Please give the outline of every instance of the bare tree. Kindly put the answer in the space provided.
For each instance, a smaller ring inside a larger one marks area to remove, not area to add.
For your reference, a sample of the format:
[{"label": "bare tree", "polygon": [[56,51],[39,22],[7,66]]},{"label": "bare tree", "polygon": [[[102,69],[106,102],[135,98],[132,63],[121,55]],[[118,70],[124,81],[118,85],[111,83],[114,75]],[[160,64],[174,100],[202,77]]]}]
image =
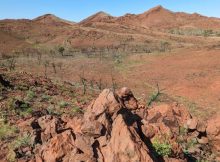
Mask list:
[{"label": "bare tree", "polygon": [[42,53],[38,52],[37,55],[38,64],[40,65],[41,63],[42,57]]},{"label": "bare tree", "polygon": [[103,88],[103,84],[101,76],[98,81],[97,83],[96,81],[96,84],[99,90],[101,91]]},{"label": "bare tree", "polygon": [[49,61],[47,59],[44,63],[44,72],[46,79],[47,77],[47,69],[49,66]]},{"label": "bare tree", "polygon": [[63,47],[59,47],[59,49],[58,50],[61,55],[64,56],[64,54],[65,48]]},{"label": "bare tree", "polygon": [[117,84],[113,74],[113,70],[111,70],[111,76],[112,88],[115,93],[116,87],[117,89]]},{"label": "bare tree", "polygon": [[62,62],[58,62],[57,65],[61,71],[63,63]]},{"label": "bare tree", "polygon": [[91,89],[92,95],[94,92],[94,87],[95,89],[94,84],[94,80],[92,78],[89,82]]},{"label": "bare tree", "polygon": [[168,49],[170,51],[171,50],[170,45],[170,43],[165,41],[161,41],[160,44],[160,52],[166,52]]},{"label": "bare tree", "polygon": [[149,100],[148,105],[149,107],[152,103],[152,102],[156,101],[159,96],[161,95],[161,91],[159,87],[159,85],[157,82],[157,91],[151,95]]},{"label": "bare tree", "polygon": [[7,63],[10,71],[15,70],[16,62],[15,57],[13,57],[8,59],[7,58]]},{"label": "bare tree", "polygon": [[87,85],[87,80],[84,76],[84,68],[81,69],[83,69],[81,74],[79,74],[80,81],[83,87],[83,95],[87,94],[86,93]]},{"label": "bare tree", "polygon": [[57,73],[56,68],[56,64],[53,62],[52,64],[53,70],[55,74]]}]

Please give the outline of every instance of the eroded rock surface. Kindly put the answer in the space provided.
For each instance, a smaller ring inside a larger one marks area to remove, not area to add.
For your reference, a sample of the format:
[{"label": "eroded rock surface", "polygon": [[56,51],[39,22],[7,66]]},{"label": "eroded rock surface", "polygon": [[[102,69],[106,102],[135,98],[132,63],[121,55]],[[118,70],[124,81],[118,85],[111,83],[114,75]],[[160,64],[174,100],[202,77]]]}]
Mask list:
[{"label": "eroded rock surface", "polygon": [[217,115],[216,117],[212,118],[208,121],[208,124],[206,129],[207,135],[210,141],[210,143],[214,150],[216,155],[218,156],[218,160],[220,160],[220,119]]},{"label": "eroded rock surface", "polygon": [[43,115],[33,120],[32,125],[33,151],[35,155],[32,159],[38,162],[90,162],[142,162],[165,161],[170,162],[185,161],[195,159],[201,160],[200,157],[205,156],[210,156],[206,153],[211,151],[209,144],[218,152],[220,151],[220,132],[219,119],[214,119],[209,121],[208,126],[203,122],[197,119],[192,117],[185,107],[176,103],[170,104],[163,103],[149,108],[139,104],[130,89],[125,87],[115,92],[109,89],[105,89],[85,110],[84,115],[69,117],[64,115],[60,117],[53,115]]}]

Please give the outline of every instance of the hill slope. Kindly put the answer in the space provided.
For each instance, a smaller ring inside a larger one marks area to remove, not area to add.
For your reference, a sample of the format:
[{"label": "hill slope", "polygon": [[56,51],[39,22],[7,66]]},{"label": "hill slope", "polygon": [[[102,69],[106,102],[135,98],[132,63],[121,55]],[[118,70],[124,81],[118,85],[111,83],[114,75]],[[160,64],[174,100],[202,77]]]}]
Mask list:
[{"label": "hill slope", "polygon": [[[181,12],[173,12],[160,6],[157,6],[141,14],[136,14],[138,15],[132,14],[127,14],[123,16],[114,19],[112,18],[113,21],[110,22],[112,22],[120,24],[125,24],[130,25],[139,26],[147,28],[166,29],[177,28],[181,28],[187,26],[187,27],[205,29],[219,29],[220,27],[220,19],[207,17],[195,13],[193,14],[189,14]],[[85,19],[83,22],[89,22],[90,20]],[[100,21],[91,21],[94,23]],[[103,23],[106,20],[102,20]],[[110,21],[106,21],[106,23],[108,22]]]},{"label": "hill slope", "polygon": [[[200,46],[218,43],[218,39],[208,39],[210,38],[203,39],[193,36],[173,35],[169,33],[169,29],[183,29],[188,28],[197,30],[201,30],[209,29],[216,30],[220,28],[220,19],[202,16],[198,14],[176,13],[163,8],[162,6],[158,6],[140,14],[129,14],[119,17],[114,17],[104,12],[99,12],[78,23],[71,22],[57,17],[55,15],[47,14],[36,18],[32,20],[25,19],[17,20],[0,20],[0,31],[1,31],[15,38],[17,38],[34,46],[43,46],[46,48],[53,48],[57,46],[64,46],[70,48],[88,49],[94,47],[97,49],[112,49],[122,51],[138,51],[142,52],[156,50],[160,50],[161,42],[169,42],[173,48],[184,47]],[[10,45],[8,50],[14,50],[18,47],[15,45],[14,47]],[[0,51],[4,51],[2,47]]]},{"label": "hill slope", "polygon": [[143,162],[177,161],[182,162],[195,160],[202,161],[218,161],[219,154],[213,154],[219,152],[219,136],[220,127],[219,118],[212,118],[207,124],[191,116],[186,107],[180,104],[166,100],[158,103],[153,103],[150,107],[142,104],[136,99],[130,89],[125,87],[120,89],[115,92],[109,89],[104,89],[94,101],[88,106],[88,97],[85,102],[85,95],[80,94],[78,87],[67,83],[54,83],[52,80],[24,73],[14,73],[0,70],[1,110],[0,125],[0,143],[2,147],[0,149],[0,161],[36,161],[55,162],[58,158],[60,162],[70,161],[111,162],[116,160],[132,162],[136,161]]}]

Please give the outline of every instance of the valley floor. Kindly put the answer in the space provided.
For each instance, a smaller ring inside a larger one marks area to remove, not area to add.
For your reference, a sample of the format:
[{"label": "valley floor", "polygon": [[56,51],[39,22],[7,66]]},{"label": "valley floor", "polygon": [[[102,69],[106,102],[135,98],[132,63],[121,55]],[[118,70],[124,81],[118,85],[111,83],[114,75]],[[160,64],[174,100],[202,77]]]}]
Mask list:
[{"label": "valley floor", "polygon": [[[66,58],[58,57],[50,57],[44,58],[40,61],[36,58],[18,58],[16,64],[18,69],[30,72],[34,74],[45,75],[45,70],[48,77],[71,82],[81,82],[80,78],[85,78],[88,83],[96,82],[102,84],[103,87],[109,87],[113,85],[120,87],[121,86],[127,86],[134,90],[140,98],[146,98],[156,90],[155,88],[157,83],[164,94],[165,93],[174,98],[179,102],[183,103],[190,108],[191,112],[198,116],[206,118],[207,117],[220,112],[220,100],[219,96],[220,88],[220,50],[212,50],[202,49],[197,51],[189,49],[183,49],[175,52],[144,54],[128,55],[119,57],[103,58],[87,58],[86,56],[64,57]],[[56,69],[54,72],[54,64]],[[48,67],[44,67],[48,64]]]}]

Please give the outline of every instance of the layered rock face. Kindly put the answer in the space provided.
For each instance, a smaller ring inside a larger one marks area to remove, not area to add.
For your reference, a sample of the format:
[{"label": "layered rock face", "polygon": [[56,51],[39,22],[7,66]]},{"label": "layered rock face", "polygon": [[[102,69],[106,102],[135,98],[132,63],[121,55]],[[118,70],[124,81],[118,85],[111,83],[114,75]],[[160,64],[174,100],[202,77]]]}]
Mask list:
[{"label": "layered rock face", "polygon": [[[123,88],[115,93],[109,89],[105,89],[91,104],[85,111],[84,115],[77,115],[71,118],[67,116],[57,117],[58,116],[45,115],[32,121],[32,126],[33,130],[32,134],[32,138],[34,146],[33,150],[35,157],[31,160],[39,162],[103,162],[140,162],[167,161],[172,162],[183,161],[208,159],[212,152],[209,144],[213,145],[216,151],[219,151],[219,134],[220,126],[211,124],[207,127],[204,123],[191,116],[185,107],[176,103],[170,104],[162,104],[149,108],[139,104],[131,91],[127,88]],[[214,120],[210,123],[220,123]],[[212,143],[208,141],[212,139]]]}]

